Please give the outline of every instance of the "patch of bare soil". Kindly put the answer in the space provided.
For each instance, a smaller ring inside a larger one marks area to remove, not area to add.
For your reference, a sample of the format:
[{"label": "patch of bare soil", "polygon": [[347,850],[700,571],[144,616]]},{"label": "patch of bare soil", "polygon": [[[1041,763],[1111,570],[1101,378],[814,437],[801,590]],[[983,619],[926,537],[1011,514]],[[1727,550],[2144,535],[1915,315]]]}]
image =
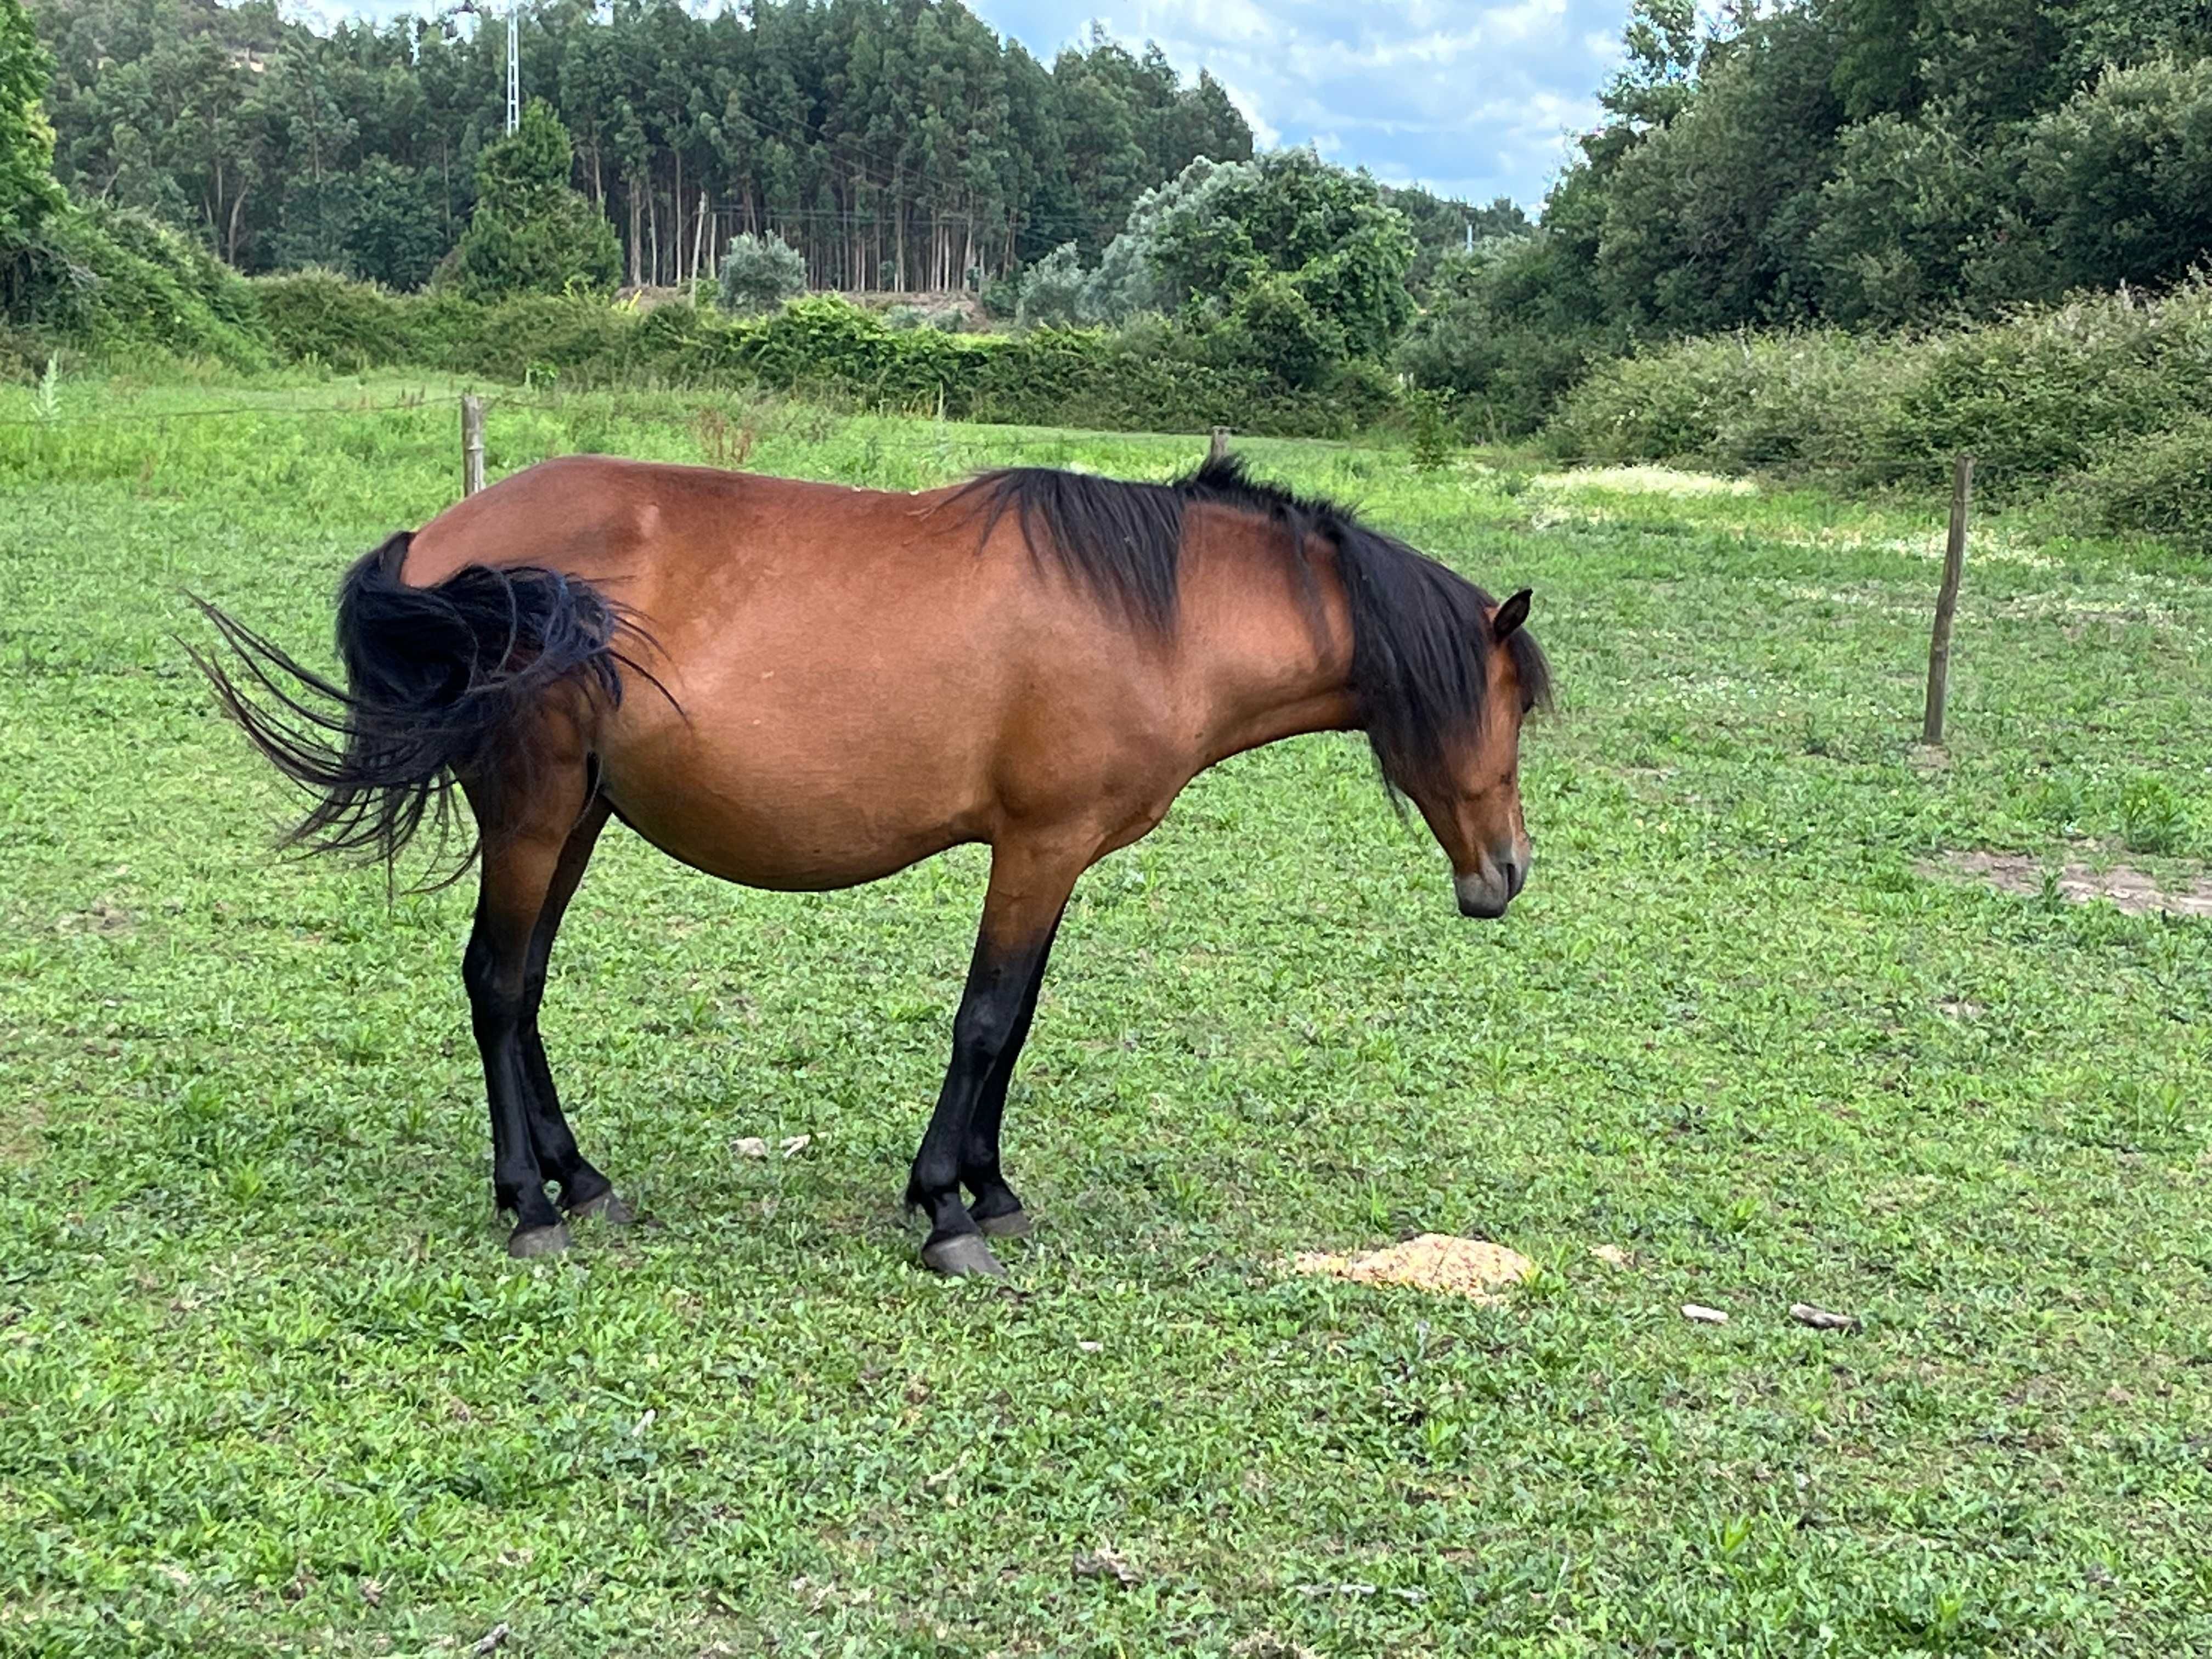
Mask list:
[{"label": "patch of bare soil", "polygon": [[1504,1300],[1498,1293],[1527,1279],[1536,1270],[1531,1260],[1494,1243],[1428,1233],[1388,1248],[1351,1255],[1305,1253],[1294,1257],[1291,1266],[1299,1273],[1337,1277],[1355,1283],[1401,1285],[1436,1293],[1456,1295],[1492,1305]]},{"label": "patch of bare soil", "polygon": [[[2141,915],[2154,911],[2185,916],[2212,918],[2212,877],[2198,876],[2179,884],[2164,885],[2147,872],[2121,865],[2098,871],[2080,864],[2069,864],[2056,873],[2058,894],[2075,902],[2108,902],[2126,914]],[[2039,897],[2045,891],[2046,868],[2041,860],[2029,855],[1976,852],[1947,854],[1939,865],[1920,866],[1923,874],[1973,878],[2002,892]]]},{"label": "patch of bare soil", "polygon": [[88,912],[64,914],[57,919],[56,931],[62,934],[83,933],[112,935],[130,933],[135,929],[137,921],[130,912],[104,898],[97,901]]},{"label": "patch of bare soil", "polygon": [[46,1119],[38,1103],[27,1100],[19,1100],[0,1105],[0,1166],[25,1168],[38,1160],[43,1151],[40,1134]]}]

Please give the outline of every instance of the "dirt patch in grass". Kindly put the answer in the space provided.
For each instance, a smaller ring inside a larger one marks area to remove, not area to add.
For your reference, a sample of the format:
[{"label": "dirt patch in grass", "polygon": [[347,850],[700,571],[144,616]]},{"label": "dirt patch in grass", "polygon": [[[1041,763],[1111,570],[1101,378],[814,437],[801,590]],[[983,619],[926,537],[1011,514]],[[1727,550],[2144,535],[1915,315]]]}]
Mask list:
[{"label": "dirt patch in grass", "polygon": [[43,1112],[34,1101],[19,1100],[0,1107],[0,1167],[25,1168],[38,1160],[44,1150],[40,1133],[45,1121]]},{"label": "dirt patch in grass", "polygon": [[1382,1249],[1351,1255],[1306,1253],[1296,1256],[1291,1265],[1299,1273],[1339,1277],[1355,1283],[1400,1285],[1437,1293],[1459,1295],[1480,1303],[1497,1304],[1504,1298],[1498,1293],[1528,1279],[1535,1265],[1516,1251],[1489,1242],[1428,1233]]},{"label": "dirt patch in grass", "polygon": [[1940,864],[1920,866],[1923,874],[1977,879],[2001,891],[2029,896],[2043,896],[2047,877],[2055,873],[2057,892],[2073,902],[2106,901],[2130,915],[2157,911],[2179,915],[2212,918],[2212,878],[2200,875],[2179,883],[2163,884],[2149,873],[2123,865],[2099,870],[2072,863],[2052,873],[2041,860],[2028,855],[1976,852],[1948,854]]},{"label": "dirt patch in grass", "polygon": [[1674,496],[1756,495],[1759,487],[1753,480],[1681,471],[1656,465],[1588,466],[1538,475],[1531,482],[1535,488],[1547,490],[1586,489]]}]

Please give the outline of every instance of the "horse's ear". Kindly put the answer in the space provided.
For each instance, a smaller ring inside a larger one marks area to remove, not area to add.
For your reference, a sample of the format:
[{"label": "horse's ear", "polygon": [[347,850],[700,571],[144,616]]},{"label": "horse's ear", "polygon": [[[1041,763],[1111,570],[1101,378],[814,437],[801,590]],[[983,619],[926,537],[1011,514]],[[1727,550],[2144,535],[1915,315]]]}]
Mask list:
[{"label": "horse's ear", "polygon": [[1525,623],[1528,615],[1532,594],[1531,590],[1524,588],[1516,592],[1498,607],[1492,620],[1492,629],[1494,641],[1504,642]]}]

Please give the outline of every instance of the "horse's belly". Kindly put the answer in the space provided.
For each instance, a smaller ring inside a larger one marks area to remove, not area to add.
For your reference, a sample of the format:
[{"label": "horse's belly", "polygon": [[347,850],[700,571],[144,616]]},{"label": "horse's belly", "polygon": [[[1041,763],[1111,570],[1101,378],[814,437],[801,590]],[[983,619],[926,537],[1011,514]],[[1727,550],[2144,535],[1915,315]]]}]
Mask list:
[{"label": "horse's belly", "polygon": [[667,854],[707,873],[744,886],[791,891],[823,891],[852,887],[884,878],[973,836],[949,833],[859,839],[793,833],[789,827],[735,812],[714,822],[703,822],[691,802],[673,811],[659,811],[657,800],[639,806],[611,786],[607,795],[622,821]]},{"label": "horse's belly", "polygon": [[747,886],[787,890],[828,890],[878,880],[956,844],[983,838],[973,792],[955,787],[957,769],[908,754],[896,765],[848,750],[801,756],[733,742],[680,742],[609,746],[602,753],[602,789],[623,821],[669,855],[717,877]]}]

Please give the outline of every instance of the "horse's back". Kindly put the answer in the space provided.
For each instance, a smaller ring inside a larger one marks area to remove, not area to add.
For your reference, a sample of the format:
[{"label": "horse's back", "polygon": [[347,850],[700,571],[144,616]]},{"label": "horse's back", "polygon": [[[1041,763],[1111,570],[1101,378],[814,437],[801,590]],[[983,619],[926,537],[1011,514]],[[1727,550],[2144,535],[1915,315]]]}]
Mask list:
[{"label": "horse's back", "polygon": [[960,841],[992,839],[1008,815],[1042,808],[1061,779],[1126,767],[1149,696],[1127,632],[1067,583],[1041,580],[1011,520],[993,531],[950,489],[910,495],[706,469],[574,456],[527,468],[459,504],[416,533],[402,574],[410,583],[432,585],[470,564],[541,566],[586,580],[632,616],[653,641],[652,667],[670,696],[635,684],[598,735],[607,790],[626,818],[676,856],[738,881],[768,886],[830,887],[871,879]]}]

